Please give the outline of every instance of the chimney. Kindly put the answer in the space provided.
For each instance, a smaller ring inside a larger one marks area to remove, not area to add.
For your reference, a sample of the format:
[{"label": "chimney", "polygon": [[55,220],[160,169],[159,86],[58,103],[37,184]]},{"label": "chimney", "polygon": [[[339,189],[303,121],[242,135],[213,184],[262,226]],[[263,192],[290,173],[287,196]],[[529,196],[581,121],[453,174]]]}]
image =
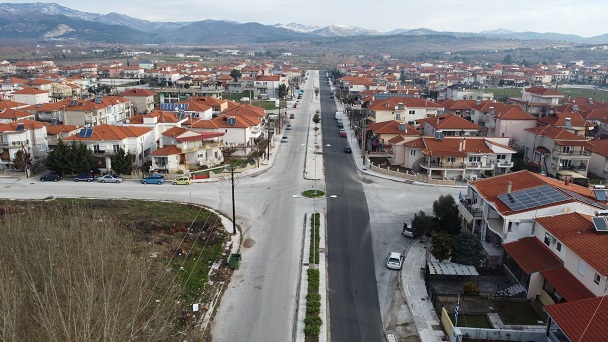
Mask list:
[{"label": "chimney", "polygon": [[570,176],[566,176],[564,180],[564,185],[567,186],[570,184]]},{"label": "chimney", "polygon": [[494,115],[494,107],[489,107],[489,113],[490,115]]},{"label": "chimney", "polygon": [[466,138],[463,138],[462,143],[462,150],[465,150],[466,148]]},{"label": "chimney", "polygon": [[479,99],[476,100],[476,105],[481,105],[481,100]]},{"label": "chimney", "polygon": [[440,119],[437,115],[437,120],[436,124],[438,127],[440,123]]},{"label": "chimney", "polygon": [[511,195],[512,187],[512,182],[510,181],[508,181],[507,186],[507,190],[506,194],[509,195]]},{"label": "chimney", "polygon": [[463,151],[463,140],[460,140],[459,145],[458,151],[461,152],[459,151]]}]

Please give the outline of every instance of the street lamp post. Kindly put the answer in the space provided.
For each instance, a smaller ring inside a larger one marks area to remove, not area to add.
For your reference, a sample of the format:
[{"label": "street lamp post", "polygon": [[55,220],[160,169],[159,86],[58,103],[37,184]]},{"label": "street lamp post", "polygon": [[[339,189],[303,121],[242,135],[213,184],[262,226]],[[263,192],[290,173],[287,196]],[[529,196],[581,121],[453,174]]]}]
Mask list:
[{"label": "street lamp post", "polygon": [[234,176],[234,172],[235,168],[232,166],[227,167],[227,168],[229,172],[230,170],[231,176],[230,181],[231,185],[232,203],[232,212],[233,230],[233,234],[236,234],[236,227],[235,206],[235,197],[234,190],[236,185],[235,183]]}]

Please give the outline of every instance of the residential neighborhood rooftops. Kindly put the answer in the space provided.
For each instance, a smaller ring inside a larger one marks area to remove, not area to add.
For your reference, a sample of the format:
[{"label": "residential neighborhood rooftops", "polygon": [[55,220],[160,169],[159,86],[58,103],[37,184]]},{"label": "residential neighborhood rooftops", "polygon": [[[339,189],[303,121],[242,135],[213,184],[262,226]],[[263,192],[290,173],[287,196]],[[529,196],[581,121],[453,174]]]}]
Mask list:
[{"label": "residential neighborhood rooftops", "polygon": [[425,123],[437,129],[444,130],[481,130],[482,127],[470,121],[458,116],[450,114],[445,114],[443,115],[439,115],[435,117],[416,120],[421,124]]},{"label": "residential neighborhood rooftops", "polygon": [[150,128],[134,126],[119,126],[104,124],[92,128],[94,129],[90,137],[81,137],[77,134],[65,138],[65,140],[97,141],[114,141],[123,140],[130,137],[138,137],[143,135],[153,130]]},{"label": "residential neighborhood rooftops", "polygon": [[604,341],[606,337],[606,323],[608,320],[608,298],[600,296],[593,298],[573,301],[552,305],[546,306],[545,310],[558,325],[567,336],[570,341],[585,342],[591,342]]}]

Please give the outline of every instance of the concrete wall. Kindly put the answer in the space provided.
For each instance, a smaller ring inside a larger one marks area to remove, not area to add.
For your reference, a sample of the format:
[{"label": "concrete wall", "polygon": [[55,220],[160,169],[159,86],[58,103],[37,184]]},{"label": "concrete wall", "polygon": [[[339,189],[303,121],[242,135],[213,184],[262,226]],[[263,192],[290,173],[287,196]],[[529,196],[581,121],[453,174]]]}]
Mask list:
[{"label": "concrete wall", "polygon": [[470,339],[479,339],[491,341],[510,341],[533,342],[545,342],[545,332],[531,332],[515,330],[499,329],[487,329],[473,328],[455,327],[452,334],[449,334],[451,342],[459,342],[463,340],[463,336],[466,336]]}]

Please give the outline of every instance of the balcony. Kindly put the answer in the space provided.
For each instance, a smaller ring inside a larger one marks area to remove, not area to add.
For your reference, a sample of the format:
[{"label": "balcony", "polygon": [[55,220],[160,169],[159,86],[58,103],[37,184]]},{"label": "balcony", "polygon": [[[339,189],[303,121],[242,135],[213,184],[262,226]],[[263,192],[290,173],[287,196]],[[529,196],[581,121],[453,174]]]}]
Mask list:
[{"label": "balcony", "polygon": [[485,164],[481,162],[469,162],[464,164],[466,169],[472,169],[485,170],[489,170],[493,169],[493,164],[490,163],[486,164]]},{"label": "balcony", "polygon": [[552,152],[554,156],[556,156],[562,159],[587,159],[591,156],[591,152],[583,149],[579,150],[571,150],[567,152],[565,152],[560,148],[554,148]]},{"label": "balcony", "polygon": [[458,208],[459,212],[468,223],[475,219],[482,219],[482,210],[480,204],[471,204],[471,200],[465,197],[460,200]]},{"label": "balcony", "polygon": [[465,164],[461,162],[455,162],[433,161],[427,157],[425,157],[420,164],[421,167],[427,169],[465,169]]},{"label": "balcony", "polygon": [[499,168],[511,168],[514,166],[514,162],[512,161],[505,160],[501,160],[494,165]]}]

